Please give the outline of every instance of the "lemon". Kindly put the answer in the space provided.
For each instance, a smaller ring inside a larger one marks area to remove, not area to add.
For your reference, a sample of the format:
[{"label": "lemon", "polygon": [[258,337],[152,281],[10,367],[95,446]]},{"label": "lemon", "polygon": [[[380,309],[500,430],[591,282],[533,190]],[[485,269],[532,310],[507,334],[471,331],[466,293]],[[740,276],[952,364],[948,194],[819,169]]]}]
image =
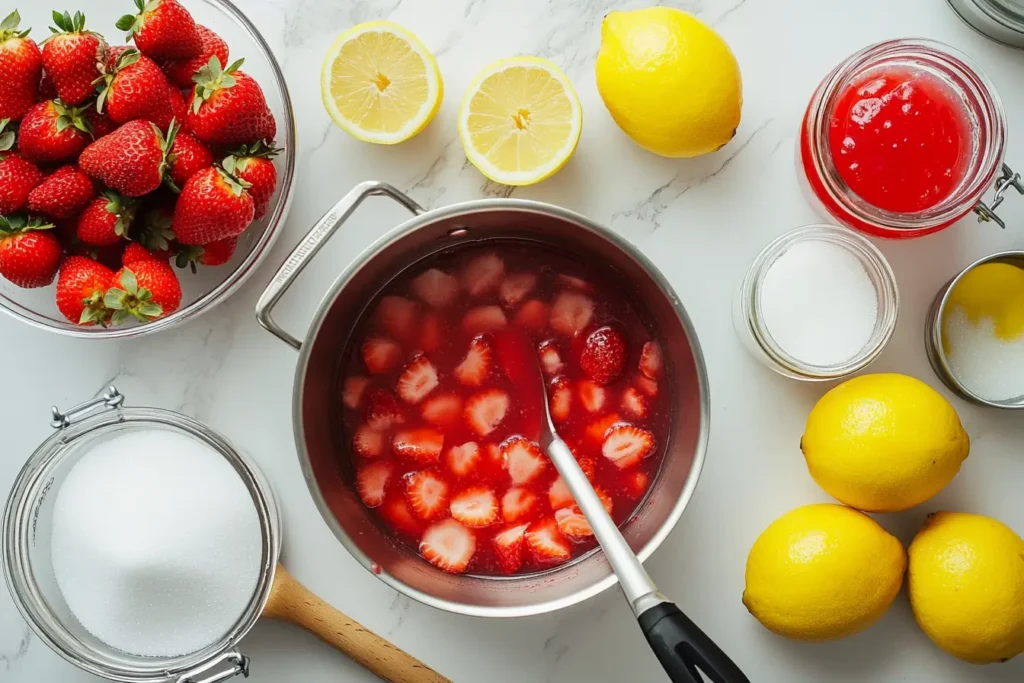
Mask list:
[{"label": "lemon", "polygon": [[567,76],[552,63],[536,57],[517,57],[498,61],[488,66],[477,76],[464,97],[459,114],[459,132],[467,158],[487,178],[506,185],[529,185],[548,178],[562,168],[576,148],[582,128],[582,109],[577,95]]},{"label": "lemon", "polygon": [[[978,326],[986,317],[992,320],[996,336],[1005,341],[1012,341],[1024,335],[1024,269],[1009,263],[995,262],[981,265],[967,272],[960,280],[951,292],[944,311],[944,328],[955,309],[962,309],[970,322]],[[944,340],[947,352],[951,352]]]},{"label": "lemon", "polygon": [[414,34],[395,23],[384,21],[373,21],[360,24],[350,29],[337,38],[324,59],[321,72],[321,92],[324,105],[332,120],[341,128],[361,141],[383,144],[395,144],[413,137],[427,126],[437,113],[443,96],[443,82],[435,59]]},{"label": "lemon", "polygon": [[969,440],[952,405],[929,386],[914,378],[898,374],[871,374],[848,380],[826,393],[810,411],[801,445],[811,476],[828,493],[839,501],[861,510],[876,512],[901,511],[926,501],[940,491],[955,477],[969,451]]},{"label": "lemon", "polygon": [[615,123],[640,146],[656,154],[669,157],[691,157],[715,151],[733,139],[740,122],[742,102],[742,82],[737,61],[725,41],[707,25],[688,13],[669,7],[654,7],[629,12],[612,11],[603,20],[601,45],[595,66],[598,90]]},{"label": "lemon", "polygon": [[1005,661],[1024,651],[1024,541],[1012,530],[997,520],[975,514],[939,512],[931,515],[910,545],[908,581],[909,595],[915,618],[922,629],[937,645],[955,657],[977,664]]},{"label": "lemon", "polygon": [[754,543],[747,560],[743,603],[754,617],[771,631],[790,638],[809,641],[838,639],[862,631],[881,618],[899,592],[907,561],[902,545],[867,515],[847,507],[834,504],[815,504],[794,509],[773,522]]}]

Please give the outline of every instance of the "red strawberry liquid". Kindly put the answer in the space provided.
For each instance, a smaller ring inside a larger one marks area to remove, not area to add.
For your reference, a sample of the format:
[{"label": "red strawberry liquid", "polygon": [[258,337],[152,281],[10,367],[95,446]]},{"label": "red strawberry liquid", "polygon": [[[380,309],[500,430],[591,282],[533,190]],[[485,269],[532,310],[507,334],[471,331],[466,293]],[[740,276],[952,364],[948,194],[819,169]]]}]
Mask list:
[{"label": "red strawberry liquid", "polygon": [[[618,523],[628,520],[655,477],[668,433],[670,392],[661,367],[661,354],[646,324],[624,295],[630,290],[609,271],[585,266],[561,254],[536,245],[510,241],[495,246],[458,249],[423,261],[390,283],[367,308],[369,314],[360,322],[339,388],[345,440],[352,445],[345,457],[352,460],[356,490],[385,526],[425,558],[446,571],[480,574],[526,573],[548,569],[589,551],[597,544],[553,465],[535,444],[543,418],[543,389],[534,366],[540,357],[559,435],[568,443]],[[529,338],[528,354],[508,340]]]}]

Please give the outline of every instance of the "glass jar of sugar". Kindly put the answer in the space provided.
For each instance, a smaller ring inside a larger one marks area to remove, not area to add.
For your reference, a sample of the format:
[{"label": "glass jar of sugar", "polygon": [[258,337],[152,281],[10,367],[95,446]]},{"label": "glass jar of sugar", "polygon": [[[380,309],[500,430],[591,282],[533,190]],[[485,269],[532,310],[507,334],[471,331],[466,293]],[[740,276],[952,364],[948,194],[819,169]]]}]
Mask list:
[{"label": "glass jar of sugar", "polygon": [[845,377],[864,368],[879,355],[895,329],[899,302],[897,286],[892,270],[881,252],[865,238],[850,230],[836,226],[816,224],[793,229],[767,245],[757,257],[736,289],[733,305],[733,324],[745,347],[766,366],[785,376],[806,381],[821,381]]},{"label": "glass jar of sugar", "polygon": [[16,480],[4,511],[2,558],[5,578],[16,605],[37,636],[59,655],[85,671],[114,681],[158,683],[213,683],[248,673],[249,659],[236,649],[240,640],[258,620],[269,598],[281,545],[279,516],[268,483],[254,465],[221,436],[187,416],[155,408],[123,408],[123,396],[110,386],[103,395],[63,413],[54,408],[53,425],[57,431],[33,453]]}]

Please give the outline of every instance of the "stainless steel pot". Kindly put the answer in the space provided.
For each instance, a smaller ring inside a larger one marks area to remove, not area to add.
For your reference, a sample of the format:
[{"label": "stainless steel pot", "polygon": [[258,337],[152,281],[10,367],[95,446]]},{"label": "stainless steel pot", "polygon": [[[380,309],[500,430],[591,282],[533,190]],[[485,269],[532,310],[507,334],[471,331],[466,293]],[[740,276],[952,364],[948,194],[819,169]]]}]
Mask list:
[{"label": "stainless steel pot", "polygon": [[[695,488],[705,456],[709,419],[709,394],[705,367],[696,334],[678,297],[658,269],[632,245],[609,230],[563,208],[538,202],[512,199],[483,199],[427,211],[396,189],[384,183],[366,182],[356,187],[320,219],[280,268],[256,304],[256,318],[267,330],[300,352],[294,385],[293,422],[299,461],[315,503],[338,539],[364,567],[399,592],[428,605],[469,616],[510,617],[550,612],[582,601],[617,583],[604,555],[597,550],[549,571],[524,576],[494,577],[449,574],[437,569],[391,538],[353,491],[347,453],[350,444],[339,438],[339,376],[353,330],[376,293],[403,270],[434,253],[461,245],[504,239],[528,240],[554,246],[584,261],[612,268],[629,288],[631,302],[656,326],[665,354],[674,411],[664,462],[647,496],[621,532],[642,561],[648,558],[661,544],[678,521]],[[303,342],[282,329],[272,318],[272,309],[323,244],[368,196],[386,196],[413,212],[414,217],[390,231],[359,256],[339,276],[319,306]]]}]

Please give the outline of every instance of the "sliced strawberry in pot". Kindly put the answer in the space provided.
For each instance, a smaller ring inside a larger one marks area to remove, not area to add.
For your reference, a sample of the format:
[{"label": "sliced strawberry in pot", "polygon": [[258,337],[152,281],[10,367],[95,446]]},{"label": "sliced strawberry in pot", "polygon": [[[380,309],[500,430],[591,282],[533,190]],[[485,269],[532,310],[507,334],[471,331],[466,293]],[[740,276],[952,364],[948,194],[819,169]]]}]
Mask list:
[{"label": "sliced strawberry in pot", "polygon": [[384,437],[381,432],[373,429],[366,425],[358,427],[353,437],[352,447],[356,455],[363,458],[370,459],[379,457],[383,454],[384,448]]},{"label": "sliced strawberry in pot", "polygon": [[580,356],[580,367],[585,374],[598,384],[604,386],[620,376],[625,366],[626,356],[626,345],[621,333],[612,326],[604,326],[595,330],[586,336]]},{"label": "sliced strawberry in pot", "polygon": [[660,378],[664,364],[662,352],[660,345],[656,342],[652,341],[648,341],[643,346],[639,363],[639,368],[643,375],[652,380],[656,380]]},{"label": "sliced strawberry in pot", "polygon": [[552,377],[561,373],[565,366],[562,360],[560,351],[557,343],[553,340],[548,340],[541,343],[538,347],[538,354],[543,371],[548,377]]},{"label": "sliced strawberry in pot", "polygon": [[557,276],[557,281],[565,287],[578,290],[587,293],[591,293],[594,291],[594,287],[590,282],[579,277],[562,273]]},{"label": "sliced strawberry in pot", "polygon": [[472,296],[477,297],[485,295],[496,290],[504,277],[504,262],[495,252],[489,252],[476,257],[467,264],[463,270],[461,279],[464,287]]},{"label": "sliced strawberry in pot", "polygon": [[532,299],[524,303],[514,317],[514,324],[534,332],[542,332],[548,327],[548,307],[544,302],[536,299]]},{"label": "sliced strawberry in pot", "polygon": [[409,475],[405,478],[405,495],[407,503],[414,514],[421,519],[428,520],[437,519],[446,515],[448,510],[449,488],[448,484],[435,470],[423,470]]},{"label": "sliced strawberry in pot", "polygon": [[499,306],[479,306],[467,311],[462,321],[462,329],[469,334],[476,334],[496,331],[505,327],[508,321],[504,312]]},{"label": "sliced strawberry in pot", "polygon": [[510,406],[509,396],[498,389],[490,389],[475,394],[466,401],[464,412],[465,418],[471,429],[480,436],[486,436],[492,433],[503,421]]},{"label": "sliced strawberry in pot", "polygon": [[642,419],[647,417],[650,407],[648,398],[637,387],[628,387],[623,393],[621,401],[621,408],[624,413],[633,417]]},{"label": "sliced strawberry in pot", "polygon": [[571,554],[571,548],[570,543],[560,531],[554,518],[550,517],[533,522],[527,529],[525,536],[526,543],[535,561],[542,565],[559,563],[568,560]]},{"label": "sliced strawberry in pot", "polygon": [[530,483],[546,470],[548,461],[539,445],[521,436],[511,436],[500,445],[505,465],[513,484],[520,485]]},{"label": "sliced strawberry in pot", "polygon": [[421,413],[424,420],[434,426],[444,429],[451,429],[461,422],[463,411],[463,401],[459,395],[452,393],[433,395],[422,402]]},{"label": "sliced strawberry in pot", "polygon": [[564,480],[559,476],[550,486],[548,492],[549,502],[553,510],[558,510],[564,507],[570,506],[575,504],[575,500]]},{"label": "sliced strawberry in pot", "polygon": [[431,312],[424,315],[421,320],[417,345],[419,350],[425,352],[431,352],[436,351],[443,345],[446,334],[445,326],[441,317],[435,313]]},{"label": "sliced strawberry in pot", "polygon": [[607,400],[607,392],[605,388],[589,380],[581,380],[578,384],[578,392],[581,403],[586,410],[591,413],[596,413],[601,411],[604,407]]},{"label": "sliced strawberry in pot", "polygon": [[549,408],[552,419],[557,422],[563,422],[568,419],[571,413],[573,395],[572,388],[568,379],[562,375],[554,378],[551,382],[549,388]]},{"label": "sliced strawberry in pot", "polygon": [[593,421],[588,425],[585,431],[585,436],[587,441],[595,445],[599,445],[603,444],[606,433],[613,425],[622,421],[620,415],[616,413],[612,413]]},{"label": "sliced strawberry in pot", "polygon": [[410,341],[414,336],[417,324],[417,307],[415,303],[403,297],[395,296],[384,296],[380,301],[375,312],[375,318],[378,324],[391,336],[402,341]]},{"label": "sliced strawberry in pot", "polygon": [[454,370],[454,375],[461,384],[473,387],[481,386],[489,376],[492,364],[493,354],[490,344],[485,337],[478,336],[471,341],[466,355],[462,361]]},{"label": "sliced strawberry in pot", "polygon": [[366,424],[372,429],[380,431],[386,430],[394,426],[405,422],[405,418],[395,396],[389,390],[379,388],[370,392],[366,401]]},{"label": "sliced strawberry in pot", "polygon": [[575,336],[589,325],[595,309],[594,302],[588,297],[578,292],[572,291],[562,291],[556,298],[551,307],[549,323],[553,330],[567,337],[571,338]]},{"label": "sliced strawberry in pot", "polygon": [[581,539],[586,537],[593,536],[593,532],[589,523],[578,506],[574,504],[555,511],[555,518],[559,531],[565,536],[572,539]]},{"label": "sliced strawberry in pot", "polygon": [[380,374],[389,372],[398,366],[402,358],[402,349],[397,343],[390,339],[379,337],[373,337],[365,341],[361,349],[364,363],[371,374]]},{"label": "sliced strawberry in pot", "polygon": [[537,276],[533,273],[521,273],[511,274],[502,281],[500,286],[499,297],[503,305],[510,308],[514,308],[528,296],[534,289],[537,283]]},{"label": "sliced strawberry in pot", "polygon": [[498,519],[498,499],[492,490],[484,486],[476,486],[467,489],[455,495],[450,501],[449,508],[453,518],[472,528],[483,528],[494,524]]},{"label": "sliced strawberry in pot", "polygon": [[446,455],[446,462],[449,470],[457,477],[466,477],[473,473],[477,468],[480,463],[482,456],[480,446],[475,442],[467,442],[461,445],[453,447],[449,449]]},{"label": "sliced strawberry in pot", "polygon": [[456,300],[459,290],[458,280],[453,276],[435,268],[431,268],[415,278],[412,283],[413,293],[427,304],[435,308],[445,308],[451,305]]},{"label": "sliced strawberry in pot", "polygon": [[425,559],[439,568],[450,573],[462,573],[467,569],[475,553],[476,541],[474,533],[455,519],[447,519],[429,526],[424,533],[419,546],[419,551]]},{"label": "sliced strawberry in pot", "polygon": [[634,386],[638,389],[645,395],[649,397],[653,397],[657,395],[658,391],[658,383],[654,380],[648,378],[642,375],[638,375],[633,379]]},{"label": "sliced strawberry in pot", "polygon": [[601,454],[619,468],[624,469],[635,465],[654,452],[655,443],[653,434],[647,430],[628,423],[618,423],[610,428],[605,436]]},{"label": "sliced strawberry in pot", "polygon": [[492,544],[497,562],[505,573],[514,573],[521,568],[523,561],[523,549],[526,529],[528,528],[527,523],[506,528],[493,537]]},{"label": "sliced strawberry in pot", "polygon": [[356,486],[357,492],[366,506],[372,508],[380,506],[384,501],[387,486],[394,472],[394,463],[386,460],[380,460],[372,462],[357,469],[356,476]]},{"label": "sliced strawberry in pot", "polygon": [[392,448],[396,455],[409,459],[420,465],[429,465],[435,463],[439,458],[444,443],[444,434],[434,429],[421,428],[403,430],[396,433],[392,441]]},{"label": "sliced strawberry in pot", "polygon": [[383,504],[379,509],[380,516],[393,528],[399,532],[418,538],[423,529],[423,523],[413,513],[409,507],[403,494],[393,491],[386,496]]},{"label": "sliced strawberry in pot", "polygon": [[438,386],[439,381],[436,369],[426,356],[420,356],[405,367],[399,378],[396,390],[399,396],[407,403],[416,405]]},{"label": "sliced strawberry in pot", "polygon": [[645,494],[650,484],[650,475],[646,472],[638,469],[626,474],[624,481],[624,485],[623,489],[625,494],[633,498],[639,498]]},{"label": "sliced strawberry in pot", "polygon": [[519,487],[510,487],[503,496],[501,505],[503,518],[506,522],[513,523],[533,519],[539,509],[539,501],[536,495],[527,488]]},{"label": "sliced strawberry in pot", "polygon": [[345,379],[342,394],[342,401],[345,406],[352,409],[358,409],[361,405],[364,392],[370,381],[369,378],[361,376],[350,376]]}]

